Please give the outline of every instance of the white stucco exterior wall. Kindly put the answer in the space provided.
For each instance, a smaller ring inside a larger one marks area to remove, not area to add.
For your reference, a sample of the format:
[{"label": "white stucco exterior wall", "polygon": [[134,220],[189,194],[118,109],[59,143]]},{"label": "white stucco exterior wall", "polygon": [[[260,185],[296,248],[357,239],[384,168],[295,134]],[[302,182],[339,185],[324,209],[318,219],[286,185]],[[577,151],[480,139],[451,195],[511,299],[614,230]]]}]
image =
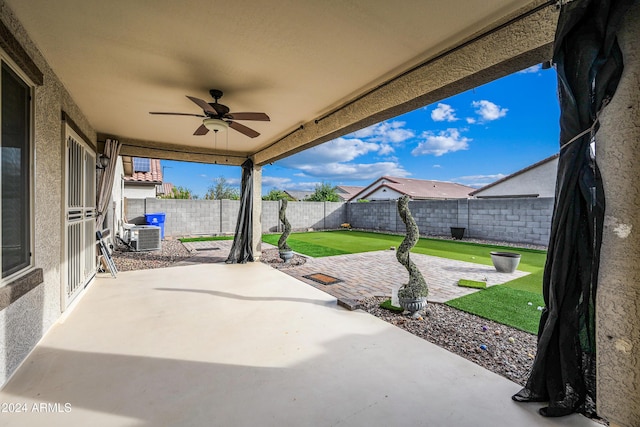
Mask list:
[{"label": "white stucco exterior wall", "polygon": [[513,197],[532,196],[537,195],[537,197],[555,197],[555,191],[558,159],[555,158],[547,162],[503,181],[482,191],[475,193],[474,196],[478,198],[495,197]]},{"label": "white stucco exterior wall", "polygon": [[125,182],[123,194],[124,198],[136,199],[155,198],[156,196],[156,189],[155,185],[143,184],[139,184],[127,183]]},{"label": "white stucco exterior wall", "polygon": [[114,176],[114,180],[111,193],[112,197],[110,208],[110,222],[108,226],[110,227],[113,233],[118,233],[122,236],[122,226],[123,222],[122,220],[124,212],[123,199],[124,198],[123,183],[124,169],[122,159],[119,155],[116,165]]},{"label": "white stucco exterior wall", "polygon": [[[34,88],[33,145],[33,224],[32,233],[34,242],[33,257],[33,268],[42,270],[43,282],[0,311],[0,385],[4,383],[36,344],[61,315],[63,308],[61,302],[64,255],[63,209],[64,199],[64,149],[62,111],[88,139],[87,143],[96,148],[96,133],[73,100],[11,10],[0,0],[0,19],[44,76],[42,85]],[[3,282],[0,286],[11,285]]]},{"label": "white stucco exterior wall", "polygon": [[393,200],[397,199],[402,196],[402,193],[396,191],[392,189],[385,187],[379,188],[369,195],[364,198],[370,200]]}]

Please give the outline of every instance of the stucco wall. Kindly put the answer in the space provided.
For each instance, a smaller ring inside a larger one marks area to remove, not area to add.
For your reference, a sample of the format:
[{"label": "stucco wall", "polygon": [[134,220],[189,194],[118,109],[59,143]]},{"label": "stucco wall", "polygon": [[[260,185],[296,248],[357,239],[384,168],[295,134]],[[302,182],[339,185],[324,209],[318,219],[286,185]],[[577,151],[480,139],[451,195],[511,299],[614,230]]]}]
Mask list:
[{"label": "stucco wall", "polygon": [[476,197],[516,196],[533,195],[537,195],[540,197],[555,197],[555,190],[558,159],[556,158],[545,163],[486,189],[480,192],[475,193]]},{"label": "stucco wall", "polygon": [[122,230],[124,212],[123,199],[123,182],[121,177],[125,174],[121,157],[118,158],[114,175],[114,181],[112,186],[111,199],[107,221],[107,225],[114,233]]},{"label": "stucco wall", "polygon": [[370,194],[365,197],[368,200],[387,200],[391,199],[395,200],[402,196],[402,194],[390,188],[383,187],[377,189]]},{"label": "stucco wall", "polygon": [[126,198],[134,199],[155,198],[156,196],[156,189],[155,185],[141,184],[136,184],[128,182],[125,182],[123,196]]},{"label": "stucco wall", "polygon": [[33,200],[34,222],[34,263],[36,268],[42,268],[44,280],[42,284],[26,294],[0,313],[0,384],[4,382],[47,330],[51,327],[61,314],[61,273],[63,236],[62,232],[63,216],[62,208],[63,192],[63,125],[60,112],[65,112],[89,139],[89,143],[95,146],[97,136],[79,109],[4,1],[0,0],[0,18],[44,75],[44,84],[35,88],[34,145],[34,196]]},{"label": "stucco wall", "polygon": [[626,15],[618,37],[624,60],[625,67],[615,95],[600,117],[600,129],[596,136],[596,157],[602,174],[606,203],[598,282],[598,292],[596,301],[597,361],[597,406],[598,414],[608,419],[612,426],[640,426],[640,265],[636,257],[640,252],[640,182],[638,178],[640,167],[640,46],[640,3],[636,3]]}]

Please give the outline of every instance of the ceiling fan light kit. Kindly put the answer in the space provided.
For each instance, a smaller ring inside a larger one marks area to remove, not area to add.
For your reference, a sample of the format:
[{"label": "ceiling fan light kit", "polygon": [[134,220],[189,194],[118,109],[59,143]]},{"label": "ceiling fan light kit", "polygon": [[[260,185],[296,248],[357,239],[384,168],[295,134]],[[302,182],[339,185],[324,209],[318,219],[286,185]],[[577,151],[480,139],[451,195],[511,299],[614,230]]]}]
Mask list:
[{"label": "ceiling fan light kit", "polygon": [[228,129],[229,125],[228,123],[223,120],[214,118],[206,118],[203,120],[203,124],[208,130],[216,132],[222,131],[226,131]]},{"label": "ceiling fan light kit", "polygon": [[187,98],[203,109],[203,114],[168,112],[150,112],[150,114],[187,116],[194,116],[204,118],[202,123],[193,134],[199,136],[206,135],[210,130],[216,133],[220,131],[226,131],[229,127],[240,133],[250,138],[254,138],[260,135],[260,133],[244,125],[237,122],[237,120],[264,121],[270,121],[269,115],[261,112],[241,112],[231,113],[229,107],[218,102],[218,99],[224,95],[222,91],[215,89],[211,89],[210,94],[214,99],[214,103],[209,103],[201,99],[187,95]]}]

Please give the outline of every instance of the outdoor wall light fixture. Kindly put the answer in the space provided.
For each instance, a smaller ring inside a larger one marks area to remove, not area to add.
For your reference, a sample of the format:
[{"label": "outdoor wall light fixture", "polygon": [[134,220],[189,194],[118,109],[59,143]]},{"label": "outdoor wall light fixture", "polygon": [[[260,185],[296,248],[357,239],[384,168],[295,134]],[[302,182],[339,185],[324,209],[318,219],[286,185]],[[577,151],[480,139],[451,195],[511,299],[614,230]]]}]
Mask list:
[{"label": "outdoor wall light fixture", "polygon": [[210,118],[205,118],[203,121],[203,125],[208,129],[215,132],[222,131],[224,131],[228,129],[229,125],[226,121],[220,119]]},{"label": "outdoor wall light fixture", "polygon": [[108,166],[110,159],[109,157],[104,154],[102,154],[97,158],[96,167],[98,169],[104,169]]}]

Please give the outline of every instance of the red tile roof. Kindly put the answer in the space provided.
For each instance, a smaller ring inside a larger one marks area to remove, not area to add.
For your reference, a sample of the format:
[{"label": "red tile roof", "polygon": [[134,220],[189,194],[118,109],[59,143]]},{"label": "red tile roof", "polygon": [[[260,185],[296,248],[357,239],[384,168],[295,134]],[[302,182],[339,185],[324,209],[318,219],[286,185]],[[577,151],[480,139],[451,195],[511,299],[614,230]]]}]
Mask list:
[{"label": "red tile roof", "polygon": [[364,189],[366,187],[360,186],[354,186],[338,185],[337,187],[339,195],[343,200],[348,200]]},{"label": "red tile roof", "polygon": [[166,183],[158,184],[156,187],[156,191],[157,195],[172,195],[173,193],[173,185],[172,183],[164,182]]},{"label": "red tile roof", "polygon": [[128,182],[132,182],[149,183],[158,184],[162,183],[163,178],[161,165],[159,159],[150,159],[150,172],[135,172],[130,176],[125,176],[124,180]]},{"label": "red tile roof", "polygon": [[354,196],[351,200],[364,199],[381,187],[386,187],[394,190],[402,194],[407,195],[413,199],[463,199],[469,197],[469,193],[476,189],[456,183],[439,181],[383,176]]}]

